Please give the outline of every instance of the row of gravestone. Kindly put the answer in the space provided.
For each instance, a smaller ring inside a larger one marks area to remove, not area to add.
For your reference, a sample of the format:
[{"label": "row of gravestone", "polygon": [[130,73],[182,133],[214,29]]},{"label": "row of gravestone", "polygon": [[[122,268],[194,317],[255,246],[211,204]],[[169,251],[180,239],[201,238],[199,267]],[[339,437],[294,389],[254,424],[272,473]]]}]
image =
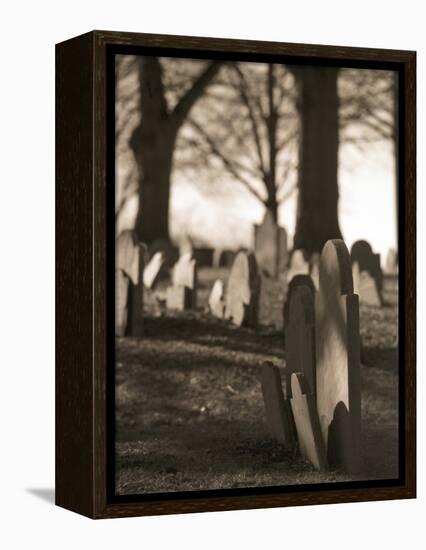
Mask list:
[{"label": "row of gravestone", "polygon": [[351,258],[343,240],[330,240],[325,245],[319,259],[319,283],[317,293],[312,286],[300,284],[291,294],[285,331],[286,364],[284,382],[284,392],[279,368],[270,364],[265,364],[262,374],[262,387],[268,424],[272,434],[289,449],[293,449],[297,441],[302,456],[318,469],[323,470],[328,466],[356,474],[360,467],[361,399],[360,380],[360,348],[358,296],[354,293]]},{"label": "row of gravestone", "polygon": [[[308,262],[305,252],[297,250],[290,254],[288,250],[286,230],[278,225],[271,211],[267,209],[261,224],[254,226],[254,251],[260,272],[274,278],[287,271],[290,277],[293,272],[300,273],[309,272],[309,268],[315,267],[319,255],[313,255]],[[351,248],[352,263],[358,262],[359,277],[359,286],[368,286],[370,281],[363,281],[365,273],[375,280],[381,292],[381,280],[383,276],[380,265],[380,255],[373,253],[371,247],[367,241],[357,241]],[[386,275],[396,275],[398,271],[398,256],[396,250],[391,248],[386,258],[385,271]],[[366,290],[367,295],[371,295],[370,291]]]},{"label": "row of gravestone", "polygon": [[[140,335],[142,331],[143,301],[143,286],[152,290],[164,267],[168,268],[166,259],[173,256],[158,249],[147,263],[147,246],[136,242],[133,232],[125,231],[119,235],[116,244],[117,257],[116,264],[116,334],[121,335]],[[225,294],[223,282],[217,280],[214,285],[209,300],[209,306],[212,313],[218,317],[228,319],[239,325],[255,326],[257,322],[262,277],[254,254],[240,251],[234,259]],[[365,241],[357,241],[351,248],[352,269],[355,291],[360,297],[360,301],[373,305],[383,304],[382,293],[383,275],[381,271],[379,255],[373,253],[370,245]],[[172,284],[167,287],[165,300],[168,308],[182,310],[196,307],[197,289],[197,255],[193,251],[183,252],[172,270]],[[302,250],[295,250],[292,254],[286,274],[287,294],[284,310],[284,323],[292,288],[302,284],[312,284],[318,291],[319,283],[319,254],[313,254],[309,260]],[[265,234],[266,221],[259,232],[258,246]],[[280,229],[275,232],[276,239],[283,241]],[[263,278],[263,283],[267,285],[268,280]]]}]

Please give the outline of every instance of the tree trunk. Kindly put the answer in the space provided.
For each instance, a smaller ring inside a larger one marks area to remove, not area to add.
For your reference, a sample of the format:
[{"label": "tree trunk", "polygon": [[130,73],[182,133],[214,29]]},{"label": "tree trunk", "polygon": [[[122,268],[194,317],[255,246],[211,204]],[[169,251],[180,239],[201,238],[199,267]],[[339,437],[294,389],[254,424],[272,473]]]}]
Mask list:
[{"label": "tree trunk", "polygon": [[157,239],[169,240],[169,205],[170,183],[175,137],[170,130],[164,91],[163,87],[161,66],[157,57],[141,57],[139,67],[140,106],[141,118],[139,126],[134,130],[130,143],[138,168],[138,175],[139,207],[136,219],[135,230],[138,237],[143,242],[150,243]]},{"label": "tree trunk", "polygon": [[140,122],[133,132],[130,142],[138,168],[139,205],[135,226],[135,231],[139,239],[148,244],[158,239],[169,241],[169,207],[171,176],[176,137],[190,110],[221,66],[221,62],[211,62],[180,99],[172,112],[168,111],[160,61],[157,57],[144,56],[139,59]]},{"label": "tree trunk", "polygon": [[294,249],[304,249],[309,253],[320,252],[327,239],[342,238],[338,220],[338,147],[339,143],[338,130],[338,105],[337,82],[338,68],[303,67],[295,70],[298,88],[301,132],[299,148],[298,195],[296,230],[294,240]]}]

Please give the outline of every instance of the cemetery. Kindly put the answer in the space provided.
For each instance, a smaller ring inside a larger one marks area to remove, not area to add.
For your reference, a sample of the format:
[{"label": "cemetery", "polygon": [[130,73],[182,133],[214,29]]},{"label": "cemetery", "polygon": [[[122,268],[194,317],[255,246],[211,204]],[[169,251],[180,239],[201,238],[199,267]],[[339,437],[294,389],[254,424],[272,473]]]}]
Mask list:
[{"label": "cemetery", "polygon": [[[318,288],[311,279],[312,264],[304,260],[302,250],[294,253],[272,277],[263,275],[262,264],[277,266],[278,247],[286,251],[272,227],[273,244],[256,259],[259,250],[237,252],[231,268],[208,266],[199,267],[192,251],[185,251],[168,271],[163,271],[164,253],[156,251],[150,259],[145,245],[135,245],[128,232],[120,236],[116,305],[117,368],[117,475],[119,492],[126,493],[314,483],[345,480],[390,478],[397,473],[397,350],[396,346],[397,282],[395,275],[380,273],[380,285],[373,287],[381,299],[364,301],[355,291],[354,265],[367,269],[355,252],[351,254],[342,240],[328,240],[314,265],[318,275]],[[280,316],[260,289],[265,281],[279,306]],[[135,312],[143,310],[143,327],[135,331]],[[139,271],[145,257],[147,278]],[[373,259],[374,268],[376,276],[381,264]],[[135,291],[143,280],[144,291]],[[128,292],[127,302],[122,287]],[[258,316],[263,307],[263,320]]]},{"label": "cemetery", "polygon": [[120,495],[327,483],[346,481],[389,479],[398,477],[398,260],[395,197],[397,166],[394,125],[397,87],[392,71],[285,65],[281,63],[229,62],[127,55],[117,56],[116,119],[115,411],[116,491]]}]

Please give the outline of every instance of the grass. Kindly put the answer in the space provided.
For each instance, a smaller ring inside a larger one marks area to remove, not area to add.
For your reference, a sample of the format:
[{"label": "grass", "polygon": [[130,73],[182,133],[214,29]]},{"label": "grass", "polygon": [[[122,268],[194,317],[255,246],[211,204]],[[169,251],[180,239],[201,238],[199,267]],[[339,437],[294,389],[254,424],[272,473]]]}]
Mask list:
[{"label": "grass", "polygon": [[[280,283],[269,282],[265,287],[264,309],[260,311],[261,324],[257,330],[234,327],[209,315],[206,311],[208,293],[216,277],[226,278],[226,270],[203,269],[200,274],[199,309],[195,312],[170,313],[155,307],[153,301],[147,300],[144,339],[117,338],[116,395],[116,484],[118,494],[129,494],[314,483],[349,480],[348,476],[338,471],[318,473],[296,453],[289,453],[267,433],[260,382],[261,367],[265,361],[271,361],[283,370],[286,364],[281,312],[284,298]],[[374,479],[398,477],[398,457],[397,287],[395,279],[385,279],[385,306],[381,308],[361,306],[361,333],[363,344],[361,375],[363,428],[362,437],[362,473],[355,479]]]}]

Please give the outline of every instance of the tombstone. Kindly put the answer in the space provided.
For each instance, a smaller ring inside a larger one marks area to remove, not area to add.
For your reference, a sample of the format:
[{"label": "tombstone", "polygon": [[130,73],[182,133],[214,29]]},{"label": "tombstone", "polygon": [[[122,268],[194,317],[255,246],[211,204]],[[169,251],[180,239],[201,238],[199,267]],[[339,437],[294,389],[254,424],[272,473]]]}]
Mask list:
[{"label": "tombstone", "polygon": [[288,284],[296,275],[309,275],[310,271],[310,267],[304,251],[300,249],[295,249],[292,253],[290,260],[290,264],[286,274]]},{"label": "tombstone", "polygon": [[211,291],[208,301],[208,303],[211,313],[215,316],[219,318],[223,318],[225,309],[224,294],[224,286],[221,280],[217,279],[214,284]]},{"label": "tombstone", "polygon": [[198,267],[212,267],[213,263],[214,249],[206,247],[197,247],[199,248],[194,248],[193,252],[193,256],[197,263]]},{"label": "tombstone", "polygon": [[314,284],[310,275],[306,274],[300,274],[294,276],[288,284],[285,297],[283,309],[283,318],[284,330],[287,324],[289,316],[289,306],[292,294],[299,286],[305,286],[309,288],[314,297],[316,290]]},{"label": "tombstone", "polygon": [[191,304],[192,294],[190,289],[186,287],[182,286],[175,286],[169,285],[166,290],[166,305],[168,309],[175,310],[183,311],[191,308]]},{"label": "tombstone", "polygon": [[379,307],[383,304],[379,293],[375,279],[370,274],[368,271],[360,271],[358,262],[354,262],[352,266],[354,293],[358,295],[360,302],[372,306]]},{"label": "tombstone", "polygon": [[339,467],[351,473],[357,472],[359,468],[361,417],[359,307],[358,296],[353,293],[351,261],[347,248],[341,239],[327,241],[322,251],[319,268],[319,290],[316,295],[315,312],[316,368],[317,407],[320,424],[327,455],[327,462],[334,467]]},{"label": "tombstone", "polygon": [[303,374],[294,372],[291,376],[291,393],[290,400],[300,451],[303,458],[310,461],[316,469],[321,471],[325,469],[326,465],[326,457],[325,448],[321,432],[314,396],[310,393],[309,386]]},{"label": "tombstone", "polygon": [[287,259],[287,235],[285,229],[279,226],[275,221],[271,211],[267,208],[261,225],[254,225],[254,251],[260,272],[275,278],[286,269]]},{"label": "tombstone", "polygon": [[293,449],[295,444],[295,437],[289,402],[284,396],[279,368],[266,361],[262,369],[261,385],[265,408],[268,429],[271,435],[288,449]]},{"label": "tombstone", "polygon": [[392,276],[396,276],[398,273],[398,256],[397,252],[394,248],[390,248],[388,252],[386,259],[385,271],[387,275]]},{"label": "tombstone", "polygon": [[[382,302],[381,291],[382,293],[383,275],[380,263],[380,254],[375,254],[372,250],[371,246],[366,240],[358,240],[352,246],[350,253],[352,265],[357,261],[360,273],[366,272],[374,279],[379,297],[381,303]],[[360,301],[364,302],[364,297],[362,293],[362,288],[360,285]]]},{"label": "tombstone", "polygon": [[115,292],[115,331],[118,336],[138,336],[142,334],[143,330],[143,283],[144,261],[146,253],[146,246],[141,243],[137,243],[135,234],[131,231],[127,230],[120,233],[116,240]]},{"label": "tombstone", "polygon": [[151,289],[155,286],[158,281],[163,267],[165,263],[165,258],[163,252],[159,252],[154,253],[154,254],[149,261],[144,270],[143,277],[143,282],[146,288]]},{"label": "tombstone", "polygon": [[293,373],[302,373],[305,379],[311,395],[315,398],[316,394],[316,371],[315,348],[315,293],[310,286],[303,285],[298,285],[292,293],[290,299],[288,315],[288,321],[285,328],[285,341],[286,361],[287,365],[286,376],[287,387],[290,387],[291,379]]},{"label": "tombstone", "polygon": [[195,309],[196,307],[197,280],[197,266],[196,262],[193,258],[191,253],[188,253],[181,256],[173,268],[172,273],[172,287],[176,289],[185,289],[185,292],[176,290],[173,291],[168,288],[166,302],[168,307],[172,309],[179,309],[181,310],[190,308]]},{"label": "tombstone", "polygon": [[233,250],[223,250],[220,255],[219,262],[219,267],[228,267],[226,268],[232,267],[234,261],[237,254],[237,252]]},{"label": "tombstone", "polygon": [[239,252],[232,267],[227,286],[227,290],[225,304],[225,318],[232,321],[236,326],[244,326],[255,327],[257,324],[259,295],[260,289],[260,280],[257,268],[256,260],[253,254],[244,252]]}]

